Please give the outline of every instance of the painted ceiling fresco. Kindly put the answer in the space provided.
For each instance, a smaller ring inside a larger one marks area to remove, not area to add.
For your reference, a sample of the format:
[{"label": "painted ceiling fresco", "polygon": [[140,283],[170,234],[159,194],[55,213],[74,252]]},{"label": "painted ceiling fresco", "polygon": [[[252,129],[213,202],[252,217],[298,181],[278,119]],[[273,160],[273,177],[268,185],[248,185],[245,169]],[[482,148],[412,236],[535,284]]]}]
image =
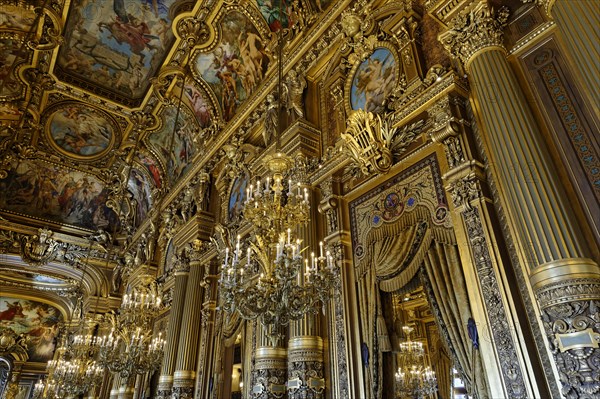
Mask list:
[{"label": "painted ceiling fresco", "polygon": [[80,103],[70,103],[51,110],[47,123],[46,128],[50,141],[59,151],[63,151],[69,156],[77,158],[94,157],[100,156],[109,151],[115,139],[116,124],[108,114],[97,109]]},{"label": "painted ceiling fresco", "polygon": [[198,130],[196,119],[186,107],[183,107],[178,110],[176,106],[170,106],[163,109],[161,115],[161,127],[156,131],[151,133],[148,140],[150,144],[160,156],[167,172],[167,177],[170,184],[175,182],[192,166],[191,162],[197,153],[197,146],[195,138],[197,134]]},{"label": "painted ceiling fresco", "polygon": [[172,17],[170,9],[175,4],[175,0],[143,0],[139,1],[127,0],[99,1],[77,0],[72,3],[65,30],[65,42],[59,53],[57,75],[69,76],[75,84],[84,87],[87,81],[105,88],[107,97],[111,97],[132,105],[139,103],[149,87],[151,77],[157,72],[174,40],[174,36],[171,29]]},{"label": "painted ceiling fresco", "polygon": [[62,315],[58,309],[45,303],[18,298],[0,296],[0,327],[10,328],[18,334],[23,334],[26,338],[27,350],[29,357],[28,361],[37,362],[46,362],[52,358],[55,350],[55,338],[58,332],[58,324],[62,319]]},{"label": "painted ceiling fresco", "polygon": [[0,180],[0,190],[5,194],[0,196],[0,208],[14,213],[30,215],[40,219],[73,225],[88,229],[106,228],[116,223],[116,216],[113,211],[105,206],[108,195],[103,183],[96,177],[79,171],[67,169],[58,165],[40,160],[31,160],[27,159],[21,161],[10,171],[5,179]]},{"label": "painted ceiling fresco", "polygon": [[199,53],[194,62],[193,66],[195,74],[207,82],[220,103],[223,119],[227,121],[233,117],[239,105],[251,95],[252,91],[262,80],[269,64],[269,59],[265,51],[265,40],[261,38],[257,30],[248,17],[239,11],[231,11],[224,16],[220,23],[221,31],[221,39],[217,47],[207,53]]},{"label": "painted ceiling fresco", "polygon": [[[177,24],[204,11],[197,1],[185,0],[72,0],[62,10],[58,1],[44,13],[36,13],[29,3],[13,3],[0,6],[0,127],[13,123],[30,129],[19,129],[15,143],[21,150],[34,151],[25,156],[11,156],[7,170],[0,170],[0,190],[0,212],[29,218],[38,227],[50,222],[88,231],[103,228],[114,230],[118,217],[105,204],[111,192],[117,192],[112,176],[115,172],[123,180],[126,162],[134,161],[129,180],[119,182],[119,193],[126,186],[133,199],[132,224],[139,226],[165,189],[173,189],[190,170],[194,159],[205,147],[207,138],[215,137],[215,127],[221,127],[231,120],[261,85],[272,61],[275,32],[282,27],[296,26],[305,15],[323,12],[333,0],[258,0],[243,2],[205,4],[213,11],[198,19],[210,26],[207,40],[185,50],[181,32],[175,34]],[[125,154],[136,142],[133,114],[142,111],[156,116],[157,121],[141,131],[136,155],[127,161]],[[163,75],[164,69],[181,66],[182,75]],[[0,140],[12,136],[10,131],[0,129]],[[155,83],[165,77],[164,86],[158,91]]]}]

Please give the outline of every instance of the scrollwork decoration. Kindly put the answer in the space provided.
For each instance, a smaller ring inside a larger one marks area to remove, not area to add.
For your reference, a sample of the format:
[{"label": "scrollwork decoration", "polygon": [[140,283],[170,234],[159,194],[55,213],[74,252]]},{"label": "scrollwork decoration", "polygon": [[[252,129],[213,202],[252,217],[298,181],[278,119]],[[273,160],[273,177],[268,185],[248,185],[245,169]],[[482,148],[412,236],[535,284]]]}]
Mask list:
[{"label": "scrollwork decoration", "polygon": [[398,128],[392,127],[387,117],[360,110],[355,110],[348,119],[348,126],[345,132],[341,135],[345,144],[345,151],[354,161],[364,175],[383,174],[389,171],[394,162],[414,140],[424,124],[423,120]]},{"label": "scrollwork decoration", "polygon": [[23,261],[32,266],[37,267],[45,265],[55,259],[56,259],[60,250],[65,247],[65,244],[57,241],[52,238],[53,232],[48,229],[39,229],[37,235],[29,236],[23,236],[21,240],[21,246],[20,251]]}]

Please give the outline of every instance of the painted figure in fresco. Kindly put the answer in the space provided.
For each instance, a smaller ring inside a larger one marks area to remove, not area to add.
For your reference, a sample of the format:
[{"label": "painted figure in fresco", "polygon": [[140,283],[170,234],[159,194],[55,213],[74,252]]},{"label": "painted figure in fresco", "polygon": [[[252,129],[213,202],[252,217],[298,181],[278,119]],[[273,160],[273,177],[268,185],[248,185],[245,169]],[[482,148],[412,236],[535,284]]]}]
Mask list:
[{"label": "painted figure in fresco", "polygon": [[244,175],[239,177],[235,180],[231,190],[228,211],[229,220],[231,221],[237,218],[241,214],[245,200],[246,194],[246,189],[248,181],[247,176]]},{"label": "painted figure in fresco", "polygon": [[186,87],[185,92],[186,96],[189,100],[197,120],[199,124],[202,128],[207,127],[210,123],[210,113],[208,107],[204,98],[199,91],[188,87]]},{"label": "painted figure in fresco", "polygon": [[[396,76],[394,69],[395,62],[389,50],[385,49],[378,49],[372,56],[361,64],[354,77],[353,90],[353,96],[358,103],[355,105],[369,112],[379,112],[385,100],[393,87]],[[361,104],[364,99],[364,105]]]},{"label": "painted figure in fresco", "polygon": [[250,31],[244,33],[247,37],[243,38],[244,31],[242,31],[238,37],[238,44],[242,57],[249,58],[254,66],[253,70],[256,72],[255,81],[258,82],[263,79],[263,60],[265,56],[263,51],[264,45],[262,39],[256,34]]},{"label": "painted figure in fresco", "polygon": [[0,320],[4,320],[11,321],[16,317],[22,317],[24,316],[23,312],[23,308],[19,301],[15,301],[12,303],[7,302],[9,301],[4,301],[6,305],[7,309],[0,312]]},{"label": "painted figure in fresco", "polygon": [[161,188],[161,175],[160,170],[156,163],[156,161],[147,155],[144,154],[139,156],[140,161],[147,169],[150,173],[154,182],[156,187]]},{"label": "painted figure in fresco", "polygon": [[278,32],[282,27],[286,28],[290,26],[289,15],[289,4],[284,0],[258,0],[259,9],[266,20],[272,32]]},{"label": "painted figure in fresco", "polygon": [[[128,13],[125,7],[124,0],[114,0],[113,6],[116,16],[112,22],[101,22],[99,25],[100,30],[107,29],[115,40],[120,44],[127,43],[134,54],[139,55],[142,63],[145,56],[143,52],[146,48],[153,51],[158,49],[150,42],[160,37],[151,34],[150,30],[146,22],[140,20],[136,17]],[[155,12],[158,14],[158,7]]]}]

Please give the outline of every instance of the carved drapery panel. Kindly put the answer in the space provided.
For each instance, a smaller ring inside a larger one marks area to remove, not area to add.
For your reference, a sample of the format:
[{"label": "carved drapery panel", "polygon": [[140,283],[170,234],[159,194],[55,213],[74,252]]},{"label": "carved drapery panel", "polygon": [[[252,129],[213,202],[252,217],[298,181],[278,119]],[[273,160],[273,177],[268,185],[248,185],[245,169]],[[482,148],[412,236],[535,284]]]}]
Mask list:
[{"label": "carved drapery panel", "polygon": [[[432,155],[383,183],[371,191],[350,203],[350,220],[352,237],[354,264],[361,265],[367,254],[367,236],[371,230],[391,224],[403,217],[407,220],[426,220],[431,221],[432,225],[451,229],[452,224],[450,218],[441,176],[435,153]],[[356,270],[358,278],[364,273],[364,267]]]}]

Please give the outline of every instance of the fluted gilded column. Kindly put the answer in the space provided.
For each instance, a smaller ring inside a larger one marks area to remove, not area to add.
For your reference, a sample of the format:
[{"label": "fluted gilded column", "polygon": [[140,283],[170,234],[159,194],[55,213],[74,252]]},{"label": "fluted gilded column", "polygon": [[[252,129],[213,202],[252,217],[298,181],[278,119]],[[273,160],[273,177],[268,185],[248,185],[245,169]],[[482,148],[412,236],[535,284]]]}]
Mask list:
[{"label": "fluted gilded column", "polygon": [[177,354],[181,325],[186,295],[187,284],[189,273],[189,264],[178,259],[174,274],[175,278],[173,297],[169,316],[165,346],[163,359],[156,398],[170,398],[173,384],[173,376]]},{"label": "fluted gilded column", "polygon": [[180,320],[181,328],[177,354],[176,369],[174,375],[173,388],[172,390],[174,398],[183,399],[192,398],[194,389],[196,363],[200,333],[199,332],[201,321],[201,311],[203,290],[201,285],[204,273],[204,266],[200,264],[198,257],[199,253],[197,245],[201,245],[201,242],[197,241],[193,245],[190,251],[190,273],[187,285],[186,295],[182,319]]},{"label": "fluted gilded column", "polygon": [[561,34],[561,38],[565,44],[565,49],[577,70],[576,76],[579,76],[592,97],[593,104],[600,104],[600,69],[599,65],[600,55],[600,48],[598,44],[598,38],[600,34],[600,6],[597,0],[537,0],[548,15],[553,18]]},{"label": "fluted gilded column", "polygon": [[600,266],[590,258],[591,253],[559,177],[525,96],[506,58],[502,30],[508,18],[508,12],[501,8],[496,14],[487,3],[476,2],[464,17],[455,19],[447,32],[439,36],[448,51],[465,65],[472,91],[472,102],[475,113],[482,125],[484,144],[498,189],[498,196],[506,215],[509,231],[515,242],[521,266],[528,272],[532,289],[537,299],[541,313],[540,317],[547,334],[549,348],[554,357],[564,395],[575,397],[597,391],[597,360],[600,356],[600,349],[594,347],[600,329],[596,320],[600,303]]},{"label": "fluted gilded column", "polygon": [[204,277],[204,298],[202,306],[202,315],[200,336],[200,343],[198,352],[196,384],[196,398],[208,397],[211,389],[210,382],[213,373],[211,373],[214,360],[214,329],[217,305],[217,296],[218,276],[212,274]]},{"label": "fluted gilded column", "polygon": [[[323,341],[320,335],[319,315],[309,314],[304,315],[300,320],[290,322],[288,348],[288,399],[322,399],[325,388],[323,350]],[[315,232],[314,224],[310,223],[306,226],[301,227],[298,236],[304,245],[314,249],[318,248]],[[315,213],[317,207],[313,207],[311,212]],[[301,272],[300,278],[303,283],[304,279]],[[311,188],[306,187],[311,193],[313,195]],[[314,220],[314,215],[310,218]]]},{"label": "fluted gilded column", "polygon": [[[519,299],[520,294],[516,286],[507,284],[503,276],[511,267],[503,238],[496,227],[499,223],[494,209],[483,163],[478,153],[475,138],[476,127],[468,110],[468,100],[466,94],[457,88],[451,92],[442,96],[428,108],[429,136],[443,147],[449,170],[443,174],[445,189],[452,201],[452,221],[465,278],[472,316],[482,337],[470,353],[472,367],[468,369],[456,361],[455,367],[468,383],[467,390],[476,398],[495,397],[525,398],[536,397],[552,397],[546,388],[547,382],[536,371],[542,369],[533,348],[529,348],[522,339],[522,335],[528,335],[529,327],[526,322],[517,329],[513,327],[519,323],[519,314],[526,314],[534,321],[538,316],[525,311],[526,307]],[[542,362],[550,362],[541,338],[539,344],[543,356]],[[431,364],[435,371],[441,376],[445,371],[435,369],[447,365]],[[558,385],[553,385],[554,392],[558,394]],[[541,337],[539,326],[535,332]],[[448,333],[440,330],[443,337]]]}]

